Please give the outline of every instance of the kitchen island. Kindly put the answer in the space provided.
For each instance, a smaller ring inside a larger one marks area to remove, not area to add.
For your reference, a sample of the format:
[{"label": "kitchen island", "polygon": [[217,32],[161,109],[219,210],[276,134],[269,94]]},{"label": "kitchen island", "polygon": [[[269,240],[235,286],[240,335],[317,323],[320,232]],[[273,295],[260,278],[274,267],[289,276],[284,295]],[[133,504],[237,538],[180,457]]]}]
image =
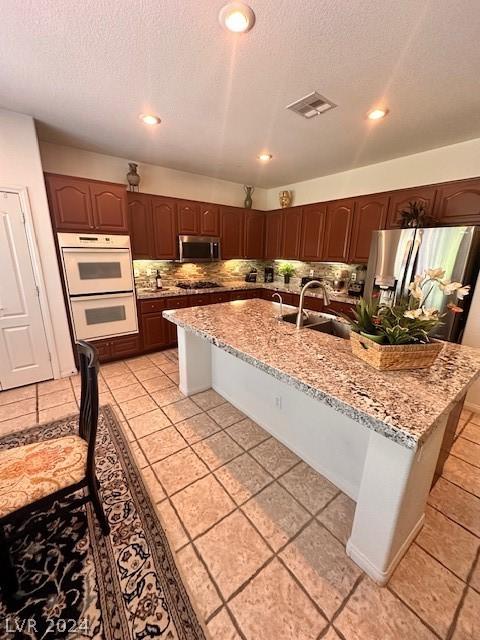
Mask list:
[{"label": "kitchen island", "polygon": [[380,372],[352,356],[349,341],[305,329],[300,330],[278,319],[279,306],[275,303],[255,299],[165,312],[164,317],[177,325],[181,391],[189,396],[212,387],[357,502],[347,553],[377,582],[384,584],[423,524],[425,506],[449,415],[470,385],[480,375],[480,351],[454,344],[446,344],[436,363],[430,369],[404,372]]}]

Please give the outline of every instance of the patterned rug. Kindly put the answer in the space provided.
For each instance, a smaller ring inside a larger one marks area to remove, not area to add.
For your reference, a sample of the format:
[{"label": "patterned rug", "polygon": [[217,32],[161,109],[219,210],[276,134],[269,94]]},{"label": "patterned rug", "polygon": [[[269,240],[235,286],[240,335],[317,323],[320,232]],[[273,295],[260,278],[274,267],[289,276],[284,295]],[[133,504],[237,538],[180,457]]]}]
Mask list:
[{"label": "patterned rug", "polygon": [[[16,566],[21,590],[26,594],[15,611],[8,612],[0,599],[0,638],[52,639],[145,640],[156,638],[172,640],[206,640],[181,579],[166,538],[113,411],[107,406],[100,409],[98,430],[96,463],[103,505],[112,530],[108,537],[102,536],[91,505],[60,516],[37,533],[27,534],[12,546],[12,557]],[[77,419],[73,417],[0,438],[0,448],[8,448],[36,441],[68,435],[77,429]]]}]

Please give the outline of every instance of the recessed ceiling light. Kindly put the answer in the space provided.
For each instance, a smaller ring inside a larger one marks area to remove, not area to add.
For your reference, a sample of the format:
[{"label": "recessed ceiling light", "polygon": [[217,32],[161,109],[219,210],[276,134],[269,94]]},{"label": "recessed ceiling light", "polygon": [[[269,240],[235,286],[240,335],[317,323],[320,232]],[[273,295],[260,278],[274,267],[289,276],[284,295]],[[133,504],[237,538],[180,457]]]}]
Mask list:
[{"label": "recessed ceiling light", "polygon": [[159,117],[149,114],[140,114],[139,118],[144,124],[151,125],[155,125],[160,123],[161,121]]},{"label": "recessed ceiling light", "polygon": [[370,110],[367,115],[367,118],[371,120],[376,120],[381,119],[387,115],[388,113],[388,109],[377,108],[373,108],[375,109]]},{"label": "recessed ceiling light", "polygon": [[255,22],[255,15],[252,9],[248,6],[240,2],[231,2],[222,8],[219,13],[219,21],[222,26],[228,30],[235,33],[243,33],[249,31],[253,26]]},{"label": "recessed ceiling light", "polygon": [[260,161],[265,162],[267,162],[271,160],[272,159],[272,155],[268,153],[262,153],[257,156],[257,157]]}]

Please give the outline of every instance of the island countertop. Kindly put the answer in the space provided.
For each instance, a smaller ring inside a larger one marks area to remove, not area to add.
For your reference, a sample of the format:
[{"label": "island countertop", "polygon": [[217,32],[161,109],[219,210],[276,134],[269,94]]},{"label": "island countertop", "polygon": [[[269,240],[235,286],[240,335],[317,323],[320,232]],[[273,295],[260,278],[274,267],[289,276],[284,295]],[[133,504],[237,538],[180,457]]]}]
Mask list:
[{"label": "island countertop", "polygon": [[430,368],[413,371],[378,371],[352,354],[349,341],[306,329],[297,332],[296,326],[277,320],[278,305],[267,301],[253,299],[193,308],[164,311],[162,315],[170,321],[203,338],[223,350],[293,386],[371,429],[411,449],[416,449],[480,374],[480,350],[447,342],[436,362]]}]

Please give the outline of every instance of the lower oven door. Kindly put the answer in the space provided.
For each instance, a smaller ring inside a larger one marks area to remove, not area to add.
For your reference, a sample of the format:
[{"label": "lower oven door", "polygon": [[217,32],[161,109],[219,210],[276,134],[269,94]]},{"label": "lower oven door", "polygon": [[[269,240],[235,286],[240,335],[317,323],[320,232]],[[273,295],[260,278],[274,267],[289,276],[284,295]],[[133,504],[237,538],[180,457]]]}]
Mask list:
[{"label": "lower oven door", "polygon": [[81,296],[70,298],[70,301],[75,338],[86,340],[110,337],[138,332],[135,296],[133,292],[94,296]]}]

